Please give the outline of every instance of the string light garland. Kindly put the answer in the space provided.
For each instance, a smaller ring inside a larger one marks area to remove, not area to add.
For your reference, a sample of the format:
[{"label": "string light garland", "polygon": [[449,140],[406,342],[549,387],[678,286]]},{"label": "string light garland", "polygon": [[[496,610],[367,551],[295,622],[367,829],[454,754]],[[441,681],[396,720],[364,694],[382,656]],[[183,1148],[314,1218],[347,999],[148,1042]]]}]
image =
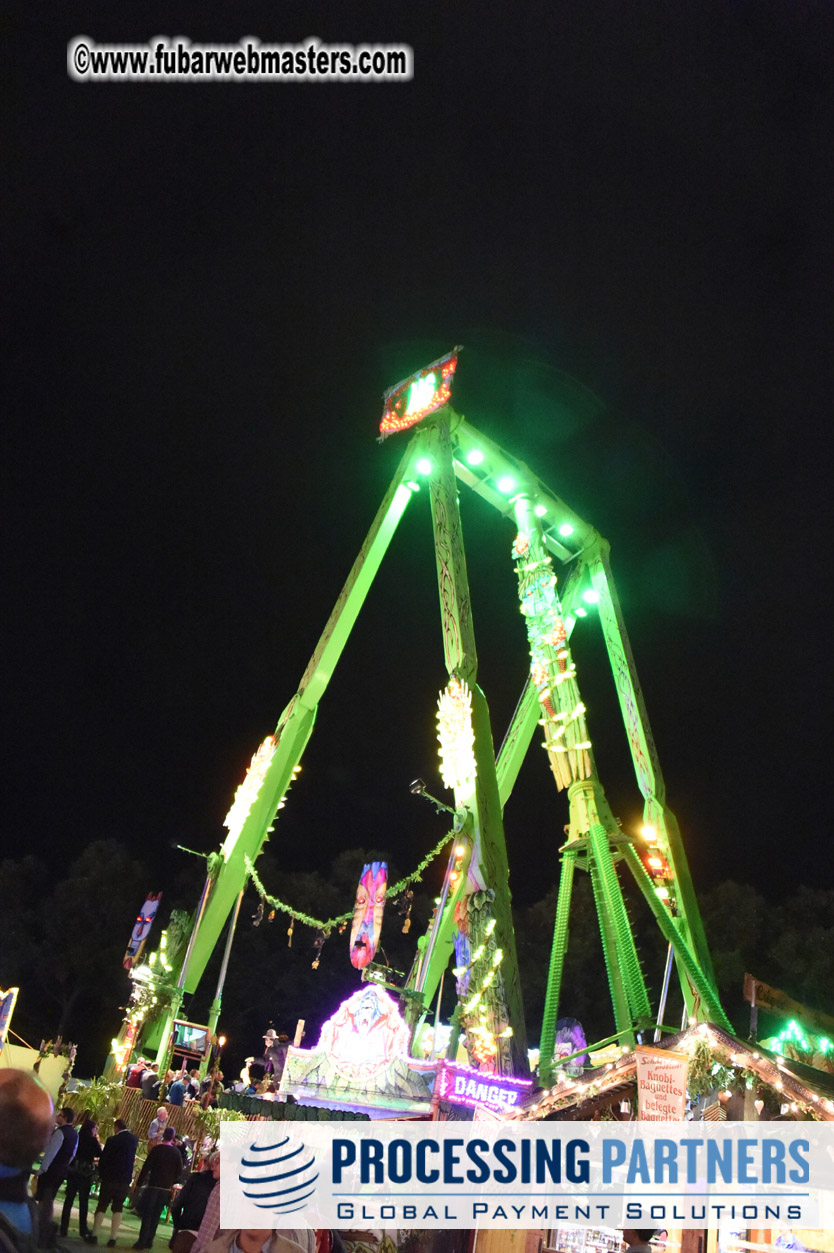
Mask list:
[{"label": "string light garland", "polygon": [[[263,905],[268,904],[273,911],[280,911],[295,921],[328,935],[333,928],[343,928],[353,917],[353,910],[327,920],[318,919],[289,905],[268,893],[264,887],[248,855],[243,855],[246,871],[261,899],[259,922],[263,915]],[[411,874],[398,881],[388,892],[391,898],[401,895],[414,882],[421,879],[423,873],[455,836],[454,832],[446,833],[435,847],[425,857]]]},{"label": "string light garland", "polygon": [[826,1037],[806,1033],[797,1020],[791,1020],[785,1028],[767,1045],[776,1053],[829,1073],[834,1073],[834,1044]]}]

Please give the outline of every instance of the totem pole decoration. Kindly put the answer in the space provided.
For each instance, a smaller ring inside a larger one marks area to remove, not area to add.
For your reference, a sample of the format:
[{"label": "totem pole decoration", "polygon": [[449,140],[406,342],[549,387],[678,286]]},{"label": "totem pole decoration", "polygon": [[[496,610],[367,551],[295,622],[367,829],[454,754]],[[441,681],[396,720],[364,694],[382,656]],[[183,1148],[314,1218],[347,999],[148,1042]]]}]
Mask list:
[{"label": "totem pole decoration", "polygon": [[364,865],[357,889],[350,938],[350,961],[355,968],[362,969],[373,961],[378,946],[387,891],[387,862],[374,862]]},{"label": "totem pole decoration", "polygon": [[585,707],[581,700],[576,680],[576,671],[568,645],[567,632],[556,587],[557,580],[550,559],[538,535],[519,532],[514,542],[512,552],[518,578],[521,612],[525,617],[531,657],[531,680],[538,693],[547,750],[553,775],[560,790],[569,786],[574,780],[591,777],[590,743],[585,722]]},{"label": "totem pole decoration", "polygon": [[139,961],[149,934],[162,896],[161,892],[155,895],[151,894],[147,897],[137,917],[123,961],[124,969],[130,971]]}]

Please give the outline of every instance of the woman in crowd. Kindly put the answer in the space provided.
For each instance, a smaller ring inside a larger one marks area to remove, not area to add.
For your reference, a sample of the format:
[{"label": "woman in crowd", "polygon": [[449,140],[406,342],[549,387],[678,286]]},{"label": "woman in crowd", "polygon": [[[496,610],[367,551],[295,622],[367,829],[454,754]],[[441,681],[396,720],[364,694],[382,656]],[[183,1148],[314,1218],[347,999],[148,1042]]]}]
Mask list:
[{"label": "woman in crowd", "polygon": [[67,1172],[65,1198],[60,1225],[61,1236],[67,1236],[69,1223],[74,1199],[78,1196],[79,1232],[81,1237],[87,1239],[92,1235],[87,1224],[90,1190],[95,1176],[96,1163],[102,1152],[102,1146],[98,1138],[98,1128],[92,1117],[92,1111],[88,1109],[83,1112],[78,1129],[78,1141],[76,1154]]}]

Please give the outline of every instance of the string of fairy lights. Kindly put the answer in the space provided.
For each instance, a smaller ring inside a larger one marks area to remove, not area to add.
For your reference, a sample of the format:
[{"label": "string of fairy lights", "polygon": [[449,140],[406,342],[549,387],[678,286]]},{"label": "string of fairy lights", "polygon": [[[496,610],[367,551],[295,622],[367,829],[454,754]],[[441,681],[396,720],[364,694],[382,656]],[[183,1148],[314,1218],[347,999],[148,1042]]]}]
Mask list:
[{"label": "string of fairy lights", "polygon": [[[295,922],[309,927],[318,933],[314,945],[318,953],[312,967],[318,968],[319,956],[324,943],[334,929],[343,930],[354,915],[352,910],[328,919],[317,918],[289,904],[266,890],[249,856],[244,855],[244,864],[249,878],[259,895],[260,901],[254,921],[257,925],[262,919],[268,907],[270,921],[278,911],[289,918],[288,938],[291,946]],[[413,895],[410,891],[410,885],[420,880],[425,871],[455,837],[454,832],[447,832],[411,873],[401,879],[388,890],[388,899],[404,897],[407,908],[403,930],[407,932],[410,926],[410,912]]]}]

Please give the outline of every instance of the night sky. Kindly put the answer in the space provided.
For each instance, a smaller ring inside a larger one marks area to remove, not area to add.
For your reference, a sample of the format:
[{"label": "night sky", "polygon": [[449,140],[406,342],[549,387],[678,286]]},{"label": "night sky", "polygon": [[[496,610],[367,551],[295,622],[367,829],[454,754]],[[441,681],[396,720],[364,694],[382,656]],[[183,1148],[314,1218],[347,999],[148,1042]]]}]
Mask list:
[{"label": "night sky", "polygon": [[[170,840],[210,852],[250,756],[292,696],[408,438],[375,443],[384,389],[458,343],[463,344],[455,406],[607,535],[672,808],[678,814],[698,889],[730,877],[752,882],[774,900],[796,883],[832,886],[827,836],[830,729],[830,410],[834,9],[826,0],[481,4],[58,5],[35,27],[8,19],[5,257],[5,604],[3,856],[40,853],[60,872],[90,839],[115,836],[141,850],[156,878],[137,890],[163,888],[183,862]],[[406,872],[442,834],[442,821],[407,788],[418,774],[439,794],[434,707],[445,677],[426,493],[411,505],[331,686],[272,845],[293,869],[322,869],[344,847],[384,848]],[[77,84],[66,75],[66,41],[81,33],[103,43],[185,34],[195,41],[404,41],[415,49],[412,83]],[[461,504],[481,668],[497,748],[524,682],[528,658],[510,554],[513,527],[463,491]],[[505,815],[513,889],[525,905],[555,881],[567,807],[535,745]],[[641,810],[596,623],[589,616],[573,642],[590,729],[614,812],[632,829]]]}]

